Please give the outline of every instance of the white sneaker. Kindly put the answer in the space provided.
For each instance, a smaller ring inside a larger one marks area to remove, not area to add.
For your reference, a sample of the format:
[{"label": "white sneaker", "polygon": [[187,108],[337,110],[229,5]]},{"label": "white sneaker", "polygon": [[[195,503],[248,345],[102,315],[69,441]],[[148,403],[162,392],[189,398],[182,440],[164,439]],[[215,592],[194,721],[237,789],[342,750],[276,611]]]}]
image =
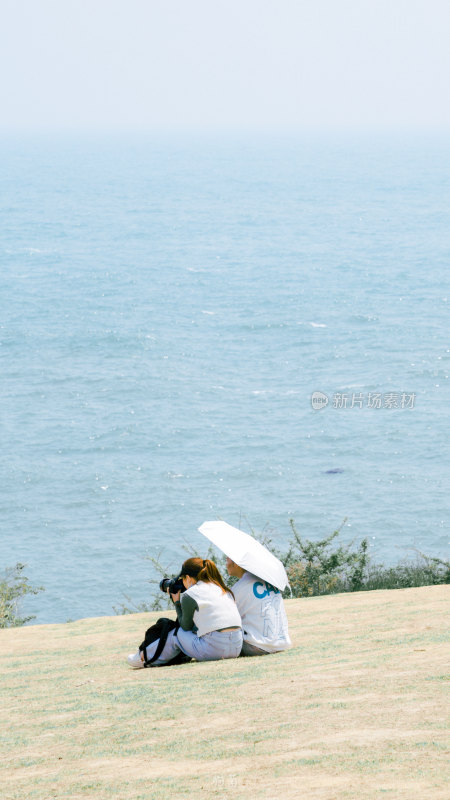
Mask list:
[{"label": "white sneaker", "polygon": [[141,657],[141,653],[139,650],[137,653],[128,655],[127,657],[127,661],[128,663],[132,668],[137,669],[144,668],[144,663]]}]

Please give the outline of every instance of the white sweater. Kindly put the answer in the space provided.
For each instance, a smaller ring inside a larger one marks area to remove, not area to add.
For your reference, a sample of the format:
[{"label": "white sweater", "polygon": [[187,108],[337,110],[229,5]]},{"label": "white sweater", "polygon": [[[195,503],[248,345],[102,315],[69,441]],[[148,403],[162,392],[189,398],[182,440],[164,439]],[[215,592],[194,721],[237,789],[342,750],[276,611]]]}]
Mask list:
[{"label": "white sweater", "polygon": [[243,576],[233,585],[232,589],[235,596],[237,606],[242,619],[244,641],[249,643],[267,652],[276,652],[284,650],[291,646],[288,630],[288,624],[282,596],[279,590],[246,571]]},{"label": "white sweater", "polygon": [[236,604],[232,596],[229,592],[225,592],[216,584],[208,582],[198,581],[197,583],[186,590],[185,595],[191,596],[196,602],[198,606],[198,610],[194,612],[193,620],[197,628],[197,635],[202,636],[208,633],[230,627],[242,627],[241,618]]}]

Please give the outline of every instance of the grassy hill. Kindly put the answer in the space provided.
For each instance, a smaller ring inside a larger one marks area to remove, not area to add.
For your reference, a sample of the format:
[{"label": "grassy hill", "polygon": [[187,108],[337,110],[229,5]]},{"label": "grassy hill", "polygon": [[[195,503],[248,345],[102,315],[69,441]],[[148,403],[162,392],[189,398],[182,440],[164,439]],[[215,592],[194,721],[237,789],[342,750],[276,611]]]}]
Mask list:
[{"label": "grassy hill", "polygon": [[132,671],[123,658],[136,650],[146,628],[159,614],[86,619],[66,624],[32,626],[0,631],[1,742],[0,793],[2,800],[98,799],[136,800],[202,798],[364,800],[368,798],[447,798],[445,696],[449,649],[445,650],[445,616],[450,596],[448,586],[337,595],[286,601],[293,646],[288,652],[267,657],[191,664],[176,667]]}]

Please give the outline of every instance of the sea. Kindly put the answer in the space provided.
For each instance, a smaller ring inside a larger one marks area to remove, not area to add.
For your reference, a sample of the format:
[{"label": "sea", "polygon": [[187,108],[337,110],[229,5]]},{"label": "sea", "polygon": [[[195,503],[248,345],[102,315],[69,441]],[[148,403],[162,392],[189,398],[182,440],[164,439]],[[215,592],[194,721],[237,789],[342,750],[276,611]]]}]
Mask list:
[{"label": "sea", "polygon": [[340,527],[339,540],[354,547],[367,536],[373,561],[388,564],[422,554],[448,558],[449,521],[450,219],[450,139],[440,134],[324,134],[186,133],[163,134],[32,134],[0,139],[0,427],[1,442],[0,571],[21,562],[30,583],[46,590],[23,600],[22,613],[35,615],[34,625],[112,614],[124,604],[150,601],[155,558],[174,575],[189,551],[205,554],[208,544],[197,528],[205,521],[219,518],[245,530],[268,536],[277,549],[288,547],[292,518],[301,537],[321,540]]}]

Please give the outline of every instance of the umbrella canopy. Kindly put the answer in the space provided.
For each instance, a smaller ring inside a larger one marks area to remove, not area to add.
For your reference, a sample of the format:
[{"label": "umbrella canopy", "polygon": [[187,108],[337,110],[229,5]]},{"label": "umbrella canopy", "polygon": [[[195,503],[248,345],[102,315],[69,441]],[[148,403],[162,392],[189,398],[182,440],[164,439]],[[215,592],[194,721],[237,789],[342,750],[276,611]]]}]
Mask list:
[{"label": "umbrella canopy", "polygon": [[206,521],[197,529],[226,555],[243,569],[266,581],[282,591],[288,584],[288,578],[282,562],[277,558],[263,545],[250,535],[234,527],[223,521]]}]

